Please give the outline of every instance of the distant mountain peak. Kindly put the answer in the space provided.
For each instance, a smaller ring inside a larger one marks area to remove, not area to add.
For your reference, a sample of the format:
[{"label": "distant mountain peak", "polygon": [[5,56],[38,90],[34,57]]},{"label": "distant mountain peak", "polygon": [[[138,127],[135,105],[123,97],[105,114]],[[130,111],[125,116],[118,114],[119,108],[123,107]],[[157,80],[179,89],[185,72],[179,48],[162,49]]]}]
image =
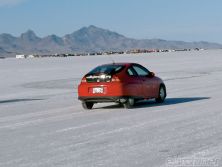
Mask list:
[{"label": "distant mountain peak", "polygon": [[20,38],[24,40],[33,41],[39,40],[39,36],[38,38],[33,30],[27,30],[27,31],[21,34]]},{"label": "distant mountain peak", "polygon": [[46,36],[49,38],[55,39],[60,37],[56,36],[58,35],[53,34],[51,35]]},{"label": "distant mountain peak", "polygon": [[42,39],[45,41],[48,41],[50,43],[54,43],[61,44],[62,46],[63,42],[63,39],[54,34],[48,36]]},{"label": "distant mountain peak", "polygon": [[100,28],[94,25],[88,25],[90,26],[86,26],[79,29],[103,29],[101,28]]},{"label": "distant mountain peak", "polygon": [[3,48],[1,45],[1,43],[4,45],[9,45],[7,44],[11,45],[16,39],[17,38],[11,35],[12,34],[2,33],[4,34],[0,34],[0,47]]},{"label": "distant mountain peak", "polygon": [[108,31],[110,30],[103,29],[93,25],[89,25],[91,26],[86,27],[86,29],[91,30],[104,31]]},{"label": "distant mountain peak", "polygon": [[99,28],[94,25],[91,25],[87,27],[90,28]]},{"label": "distant mountain peak", "polygon": [[107,30],[97,27],[93,25],[91,25],[87,27],[83,27],[73,33],[79,32],[83,32],[81,33],[85,32],[85,33],[99,31],[107,31]]},{"label": "distant mountain peak", "polygon": [[93,25],[91,25],[87,27],[84,27],[74,32],[73,35],[79,36],[83,35],[84,36],[88,35],[90,37],[94,36],[99,37],[107,38],[110,37],[121,38],[125,38],[124,36],[113,31],[111,31],[107,29],[100,28]]},{"label": "distant mountain peak", "polygon": [[32,30],[30,29],[25,32],[20,35],[22,36],[27,35],[32,36],[36,36],[35,32]]}]

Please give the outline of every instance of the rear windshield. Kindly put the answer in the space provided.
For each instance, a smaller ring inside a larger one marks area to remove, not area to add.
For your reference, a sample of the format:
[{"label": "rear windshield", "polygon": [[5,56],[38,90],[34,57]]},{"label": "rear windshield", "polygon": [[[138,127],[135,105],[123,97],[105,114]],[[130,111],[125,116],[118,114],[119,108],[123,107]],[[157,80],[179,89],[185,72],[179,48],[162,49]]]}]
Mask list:
[{"label": "rear windshield", "polygon": [[124,69],[124,65],[118,65],[112,64],[114,65],[105,65],[99,66],[94,69],[87,74],[88,75],[92,75],[104,73],[102,74],[112,74],[110,75],[118,73]]}]

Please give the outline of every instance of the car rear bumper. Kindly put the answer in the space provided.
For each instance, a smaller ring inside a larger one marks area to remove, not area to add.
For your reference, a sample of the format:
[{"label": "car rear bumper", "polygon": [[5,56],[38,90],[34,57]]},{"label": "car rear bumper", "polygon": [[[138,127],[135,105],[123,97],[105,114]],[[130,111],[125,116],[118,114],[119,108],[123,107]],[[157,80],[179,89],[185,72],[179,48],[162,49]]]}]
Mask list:
[{"label": "car rear bumper", "polygon": [[[143,97],[142,95],[138,93],[139,88],[138,84],[125,84],[120,82],[114,83],[110,82],[112,83],[84,83],[79,85],[78,88],[78,99],[82,101],[95,102],[95,103],[106,102],[111,102],[124,103],[125,100],[131,97],[135,99],[142,99]],[[103,92],[95,93],[94,94],[92,90],[94,88],[103,88]]]},{"label": "car rear bumper", "polygon": [[82,101],[91,102],[97,103],[108,102],[116,102],[118,103],[125,102],[127,98],[130,98],[127,96],[102,96],[98,97],[86,96],[79,96],[78,99]]},{"label": "car rear bumper", "polygon": [[[108,97],[110,99],[114,99],[112,98],[118,97],[125,96],[124,89],[124,88],[123,84],[119,83],[104,83],[100,84],[96,83],[86,83],[84,84],[80,84],[78,88],[78,96],[81,97],[97,98],[97,96],[100,100],[100,98],[104,98]],[[94,88],[102,88],[103,90],[103,92],[95,93],[93,91]]]}]

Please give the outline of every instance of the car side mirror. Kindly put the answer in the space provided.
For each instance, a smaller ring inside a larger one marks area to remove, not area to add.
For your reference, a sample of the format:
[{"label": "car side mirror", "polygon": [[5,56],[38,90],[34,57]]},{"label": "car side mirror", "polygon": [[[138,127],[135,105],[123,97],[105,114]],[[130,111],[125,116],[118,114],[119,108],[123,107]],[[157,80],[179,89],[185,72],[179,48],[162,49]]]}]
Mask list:
[{"label": "car side mirror", "polygon": [[149,78],[153,78],[155,75],[155,73],[154,72],[150,72],[148,75]]}]

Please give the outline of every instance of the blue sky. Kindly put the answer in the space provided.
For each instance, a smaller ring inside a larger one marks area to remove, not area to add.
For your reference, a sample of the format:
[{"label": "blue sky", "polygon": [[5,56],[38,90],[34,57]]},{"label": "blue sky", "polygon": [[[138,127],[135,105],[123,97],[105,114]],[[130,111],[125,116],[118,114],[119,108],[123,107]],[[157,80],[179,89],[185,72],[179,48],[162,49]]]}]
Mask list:
[{"label": "blue sky", "polygon": [[222,0],[0,0],[0,21],[1,19],[0,33],[10,33],[16,36],[18,36],[29,29],[34,30],[38,36],[42,37],[47,35],[54,34],[61,36],[75,31],[84,26],[94,25],[103,28],[115,31],[126,36],[139,39],[148,38],[159,38],[169,40],[198,41],[206,41],[222,43]]}]

